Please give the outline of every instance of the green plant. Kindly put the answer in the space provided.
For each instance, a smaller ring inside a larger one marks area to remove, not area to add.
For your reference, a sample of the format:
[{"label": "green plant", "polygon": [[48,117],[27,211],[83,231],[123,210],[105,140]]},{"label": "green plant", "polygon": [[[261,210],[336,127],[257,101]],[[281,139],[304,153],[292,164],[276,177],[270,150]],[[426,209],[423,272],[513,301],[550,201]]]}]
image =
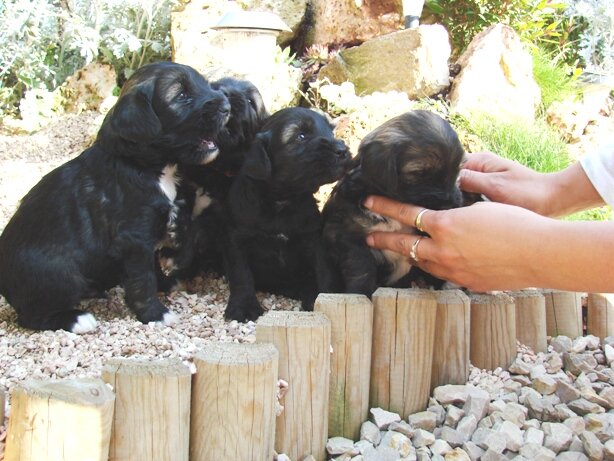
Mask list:
[{"label": "green plant", "polygon": [[572,16],[566,14],[566,3],[562,1],[536,0],[426,0],[425,5],[426,10],[433,14],[436,20],[444,25],[449,31],[453,48],[453,53],[456,57],[463,52],[475,35],[491,25],[498,23],[507,24],[514,28],[526,43],[538,45],[549,51],[558,53],[561,60],[572,67],[576,67],[578,59],[577,50],[574,45],[577,41],[581,24]]},{"label": "green plant", "polygon": [[561,66],[553,55],[539,47],[532,48],[533,64],[533,75],[541,91],[541,104],[540,110],[543,115],[553,102],[569,99],[575,99],[578,95],[580,90],[577,84],[577,80],[574,76],[570,76],[565,67]]},{"label": "green plant", "polygon": [[523,121],[504,122],[485,115],[480,115],[464,121],[464,125],[468,130],[478,136],[483,143],[485,148],[529,167],[540,172],[551,172],[558,171],[569,165],[571,161],[565,142],[543,121],[539,120],[531,124]]},{"label": "green plant", "polygon": [[0,15],[3,25],[0,31],[0,114],[15,113],[19,103],[27,91],[32,89],[53,90],[80,67],[98,58],[113,65],[118,73],[124,78],[141,65],[151,61],[168,59],[170,55],[170,10],[176,0],[67,0],[51,2],[47,0],[6,0],[0,3]]}]

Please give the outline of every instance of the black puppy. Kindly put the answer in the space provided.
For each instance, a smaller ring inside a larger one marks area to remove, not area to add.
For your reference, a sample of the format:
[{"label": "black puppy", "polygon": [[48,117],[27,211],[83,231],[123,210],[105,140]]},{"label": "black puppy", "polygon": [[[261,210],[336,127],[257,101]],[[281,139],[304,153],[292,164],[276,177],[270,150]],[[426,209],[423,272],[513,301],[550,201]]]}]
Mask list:
[{"label": "black puppy", "polygon": [[326,203],[323,212],[324,224],[323,237],[328,254],[341,276],[341,284],[329,287],[328,291],[344,291],[350,293],[360,293],[370,296],[378,286],[407,287],[412,280],[440,287],[443,283],[415,267],[405,258],[393,252],[368,248],[365,241],[367,234],[377,230],[399,230],[403,227],[397,221],[380,216],[365,209],[362,204],[368,195],[383,195],[402,202],[406,202],[437,210],[459,207],[464,202],[456,182],[464,152],[456,133],[449,123],[433,112],[417,110],[396,117],[386,122],[367,135],[360,144],[353,169],[338,182]]},{"label": "black puppy", "polygon": [[228,98],[231,108],[229,119],[216,138],[220,153],[214,161],[206,165],[198,166],[187,165],[179,167],[182,180],[176,202],[178,208],[174,238],[168,247],[163,248],[161,252],[163,268],[174,277],[182,280],[190,278],[202,270],[222,271],[222,257],[219,245],[224,220],[223,205],[235,175],[241,166],[255,136],[268,116],[262,96],[254,84],[248,81],[227,77],[211,83],[211,87],[223,92]]},{"label": "black puppy", "polygon": [[328,285],[328,272],[321,242],[321,217],[314,194],[320,186],[338,180],[350,165],[349,151],[343,141],[335,138],[330,124],[324,116],[306,108],[288,108],[276,112],[265,122],[231,188],[227,202],[229,221],[224,248],[226,271],[230,288],[230,296],[225,313],[226,318],[242,321],[255,319],[264,312],[256,297],[256,289],[301,299],[304,310],[311,310],[320,286]]},{"label": "black puppy", "polygon": [[94,317],[75,308],[81,299],[121,283],[125,290],[126,302],[140,321],[171,323],[174,317],[158,299],[154,252],[173,218],[178,164],[200,164],[212,161],[219,153],[215,139],[229,117],[230,106],[227,99],[221,92],[213,90],[202,76],[190,67],[167,62],[148,65],[141,68],[127,81],[117,102],[107,115],[93,145],[77,157],[47,174],[24,198],[0,238],[0,291],[17,311],[19,325],[34,329],[63,329],[79,333],[91,330],[97,325]]}]

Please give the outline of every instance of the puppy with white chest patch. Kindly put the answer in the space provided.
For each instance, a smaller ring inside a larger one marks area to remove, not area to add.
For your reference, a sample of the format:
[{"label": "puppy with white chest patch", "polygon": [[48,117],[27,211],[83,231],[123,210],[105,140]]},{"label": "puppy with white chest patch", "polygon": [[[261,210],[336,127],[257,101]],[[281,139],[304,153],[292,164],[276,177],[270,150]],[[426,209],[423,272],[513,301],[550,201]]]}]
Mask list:
[{"label": "puppy with white chest patch", "polygon": [[47,174],[24,198],[0,237],[0,292],[16,310],[19,324],[27,328],[43,330],[61,329],[81,333],[95,328],[96,322],[92,315],[76,309],[80,300],[120,284],[124,286],[126,303],[140,321],[171,323],[174,315],[157,299],[158,279],[156,271],[155,248],[165,236],[173,215],[178,178],[176,174],[178,165],[208,163],[220,153],[214,140],[228,119],[230,107],[226,95],[212,89],[206,80],[191,67],[173,63],[155,63],[140,68],[125,84],[117,102],[107,115],[93,145],[77,157]]},{"label": "puppy with white chest patch", "polygon": [[323,237],[328,254],[341,277],[334,286],[328,287],[328,291],[339,291],[371,295],[379,286],[406,287],[413,281],[427,285],[440,286],[443,282],[412,266],[408,260],[396,253],[369,248],[365,240],[368,233],[379,230],[401,230],[401,224],[393,220],[371,213],[361,205],[368,195],[379,195],[437,210],[459,207],[463,205],[463,197],[457,185],[457,178],[464,151],[456,133],[449,123],[436,114],[428,111],[416,110],[391,119],[368,134],[361,142],[353,169],[337,183],[323,210],[324,224]]},{"label": "puppy with white chest patch", "polygon": [[336,181],[347,171],[351,160],[347,146],[334,136],[332,128],[327,119],[314,111],[299,107],[280,110],[267,120],[258,134],[230,190],[226,205],[229,220],[225,234],[226,241],[223,247],[226,272],[231,293],[225,313],[226,319],[254,320],[264,312],[256,297],[256,290],[272,292],[301,300],[303,309],[310,311],[321,286],[328,285],[328,269],[321,242],[321,216],[314,194],[320,186]]}]

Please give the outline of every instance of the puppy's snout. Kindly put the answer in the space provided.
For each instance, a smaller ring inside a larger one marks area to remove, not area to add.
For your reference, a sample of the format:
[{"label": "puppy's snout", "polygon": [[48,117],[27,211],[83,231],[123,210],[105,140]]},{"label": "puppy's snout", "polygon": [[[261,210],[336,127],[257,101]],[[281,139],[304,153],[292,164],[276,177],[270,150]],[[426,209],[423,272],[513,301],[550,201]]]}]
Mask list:
[{"label": "puppy's snout", "polygon": [[339,141],[335,143],[334,150],[335,155],[340,158],[344,158],[348,156],[349,154],[349,150],[345,143],[341,141]]}]

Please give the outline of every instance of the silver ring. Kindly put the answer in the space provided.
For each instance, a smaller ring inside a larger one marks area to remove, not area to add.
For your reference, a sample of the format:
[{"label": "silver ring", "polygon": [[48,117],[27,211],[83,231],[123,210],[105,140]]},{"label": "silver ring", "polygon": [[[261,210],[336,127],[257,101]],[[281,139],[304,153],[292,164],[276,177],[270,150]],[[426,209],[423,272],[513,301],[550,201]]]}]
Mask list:
[{"label": "silver ring", "polygon": [[417,255],[417,249],[420,242],[424,237],[420,236],[416,240],[412,245],[412,246],[409,253],[411,259],[415,261],[415,262],[419,262],[420,260]]},{"label": "silver ring", "polygon": [[423,208],[418,214],[415,219],[414,227],[417,229],[421,232],[425,232],[423,228],[422,227],[422,218],[424,214],[430,210],[426,208]]}]

